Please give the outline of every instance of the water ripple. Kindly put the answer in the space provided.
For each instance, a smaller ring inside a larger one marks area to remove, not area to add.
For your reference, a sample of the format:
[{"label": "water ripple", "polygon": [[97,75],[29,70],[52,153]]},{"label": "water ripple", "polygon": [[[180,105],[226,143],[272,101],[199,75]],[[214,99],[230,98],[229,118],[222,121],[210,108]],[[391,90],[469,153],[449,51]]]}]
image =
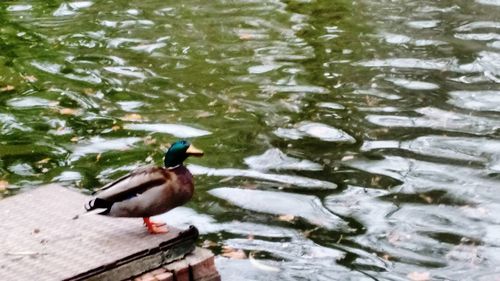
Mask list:
[{"label": "water ripple", "polygon": [[384,67],[407,68],[411,68],[433,70],[438,70],[457,69],[457,60],[453,59],[429,59],[407,58],[392,58],[383,60],[379,59],[367,61],[358,62],[357,64],[362,66],[369,67]]},{"label": "water ripple", "polygon": [[8,101],[7,100],[7,104],[13,107],[20,108],[37,108],[35,107],[44,108],[56,106],[59,102],[36,97],[25,97],[23,98],[14,98]]},{"label": "water ripple", "polygon": [[477,161],[485,163],[489,159],[494,160],[498,154],[497,151],[500,146],[500,142],[492,139],[482,138],[459,137],[439,136],[422,136],[413,140],[405,141],[368,141],[364,143],[361,149],[363,151],[367,151],[379,149],[405,149],[422,155],[433,156],[437,155],[442,159],[446,159],[466,161]]},{"label": "water ripple", "polygon": [[430,128],[438,130],[460,132],[482,135],[490,134],[493,133],[500,128],[500,124],[489,118],[476,116],[471,116],[467,114],[452,112],[430,107],[417,109],[416,111],[422,115],[421,117],[412,117],[383,115],[370,115],[366,117],[368,121],[381,126],[392,127],[425,128]]},{"label": "water ripple", "polygon": [[261,155],[257,156],[251,156],[244,159],[245,164],[247,164],[251,169],[264,171],[269,170],[310,170],[315,171],[322,170],[322,166],[316,163],[304,159],[300,160],[296,158],[290,157],[285,154],[280,150],[276,148],[268,150]]},{"label": "water ripple", "polygon": [[53,12],[53,16],[59,17],[62,16],[72,16],[76,14],[77,14],[78,10],[85,8],[87,8],[93,5],[93,2],[89,1],[73,1],[75,2],[63,3],[58,7],[56,11]]},{"label": "water ripple", "polygon": [[[189,138],[207,152],[205,158],[189,158],[190,168],[196,176],[196,193],[189,205],[157,218],[185,227],[194,223],[202,234],[199,244],[207,245],[217,255],[216,262],[224,280],[414,280],[422,276],[429,280],[494,280],[498,273],[499,192],[500,159],[498,138],[499,128],[500,39],[497,0],[453,1],[286,1],[260,0],[164,2],[160,1],[99,1],[75,0],[63,2],[25,1],[0,1],[0,66],[0,166],[2,185],[8,185],[0,197],[43,183],[55,182],[92,190],[146,163],[160,163],[164,144],[175,138]],[[249,258],[245,260],[231,260],[220,255],[227,246],[241,249]]]},{"label": "water ripple", "polygon": [[141,131],[155,132],[171,134],[172,135],[181,138],[185,138],[198,137],[207,135],[211,134],[209,131],[198,129],[184,125],[176,124],[140,124],[130,123],[124,125],[124,129],[130,130]]},{"label": "water ripple", "polygon": [[18,120],[15,116],[8,114],[0,113],[1,134],[4,135],[8,135],[13,133],[16,131],[20,131],[29,132],[34,131],[28,126],[27,126]]},{"label": "water ripple", "polygon": [[304,122],[296,125],[295,128],[279,128],[274,131],[274,134],[280,137],[287,139],[297,140],[302,138],[306,136],[317,138],[324,141],[333,142],[338,142],[355,143],[356,141],[353,137],[348,134],[340,129],[334,128],[324,124],[312,122]]},{"label": "water ripple", "polygon": [[491,28],[500,29],[500,22],[492,21],[477,21],[462,25],[456,28],[455,30],[460,32],[471,31],[477,29],[482,29]]},{"label": "water ripple", "polygon": [[106,139],[99,137],[94,137],[86,141],[84,141],[80,144],[74,146],[73,151],[69,159],[70,162],[74,162],[80,158],[86,156],[90,154],[96,154],[103,153],[108,151],[117,150],[122,151],[126,150],[130,150],[134,144],[142,140],[141,138],[133,137],[117,139]]},{"label": "water ripple", "polygon": [[477,0],[475,1],[481,4],[487,5],[500,6],[500,1],[498,0]]},{"label": "water ripple", "polygon": [[449,93],[450,97],[451,97],[448,101],[449,103],[462,108],[481,111],[493,111],[500,112],[500,91],[454,91]]},{"label": "water ripple", "polygon": [[238,206],[249,210],[276,215],[292,215],[302,218],[311,223],[329,229],[346,228],[346,223],[332,213],[325,209],[318,198],[313,196],[303,195],[291,193],[267,191],[242,189],[240,188],[230,188],[222,187],[208,191],[212,195],[218,197]]},{"label": "water ripple", "polygon": [[221,169],[209,168],[197,165],[191,164],[190,163],[189,167],[191,171],[194,175],[202,175],[222,177],[245,177],[258,179],[272,182],[276,182],[281,183],[286,185],[283,187],[292,186],[296,186],[313,189],[334,189],[338,186],[333,183],[305,177],[289,175],[264,173],[259,171],[229,168]]},{"label": "water ripple", "polygon": [[434,90],[439,88],[439,85],[432,83],[420,81],[415,81],[397,78],[389,78],[385,80],[387,80],[393,83],[398,86],[411,90]]},{"label": "water ripple", "polygon": [[12,12],[27,11],[32,9],[32,5],[26,4],[21,4],[17,5],[9,5],[11,6],[7,7],[7,11]]}]

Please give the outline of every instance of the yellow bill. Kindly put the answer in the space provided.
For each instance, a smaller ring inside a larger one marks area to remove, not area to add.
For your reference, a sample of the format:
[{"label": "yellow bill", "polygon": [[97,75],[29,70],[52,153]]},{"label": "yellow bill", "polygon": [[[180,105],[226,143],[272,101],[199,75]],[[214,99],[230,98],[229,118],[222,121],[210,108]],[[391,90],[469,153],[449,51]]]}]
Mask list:
[{"label": "yellow bill", "polygon": [[201,150],[192,145],[190,145],[186,151],[187,154],[191,156],[200,157],[204,155],[204,152]]}]

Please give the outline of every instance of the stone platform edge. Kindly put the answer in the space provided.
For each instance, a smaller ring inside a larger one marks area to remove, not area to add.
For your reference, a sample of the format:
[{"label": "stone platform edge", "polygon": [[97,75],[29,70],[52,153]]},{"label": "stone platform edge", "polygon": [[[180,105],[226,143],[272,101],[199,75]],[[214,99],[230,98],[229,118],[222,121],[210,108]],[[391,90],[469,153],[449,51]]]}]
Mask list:
[{"label": "stone platform edge", "polygon": [[221,278],[215,266],[214,257],[213,253],[209,250],[196,247],[192,252],[186,255],[183,259],[172,262],[137,276],[127,279],[127,281],[220,281]]}]

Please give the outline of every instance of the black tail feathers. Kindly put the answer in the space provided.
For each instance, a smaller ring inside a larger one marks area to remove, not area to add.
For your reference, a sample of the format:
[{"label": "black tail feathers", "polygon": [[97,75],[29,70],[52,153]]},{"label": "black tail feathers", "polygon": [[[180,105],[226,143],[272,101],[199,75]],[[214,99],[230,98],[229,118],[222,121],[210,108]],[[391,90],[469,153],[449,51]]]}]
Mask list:
[{"label": "black tail feathers", "polygon": [[100,198],[95,198],[85,204],[85,208],[87,211],[91,211],[97,209],[105,209],[109,210],[111,208],[112,204],[112,203]]}]

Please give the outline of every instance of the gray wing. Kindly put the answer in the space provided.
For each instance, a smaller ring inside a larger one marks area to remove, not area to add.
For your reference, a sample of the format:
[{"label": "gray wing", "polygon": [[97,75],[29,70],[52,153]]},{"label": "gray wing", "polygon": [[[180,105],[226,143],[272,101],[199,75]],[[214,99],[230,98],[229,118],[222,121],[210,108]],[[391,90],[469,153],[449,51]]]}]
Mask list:
[{"label": "gray wing", "polygon": [[124,200],[136,196],[137,194],[141,194],[147,190],[156,186],[161,186],[169,179],[168,172],[164,168],[158,167],[146,167],[135,170],[131,173],[120,178],[106,185],[97,191],[96,192],[96,197],[105,200],[110,203]]}]

